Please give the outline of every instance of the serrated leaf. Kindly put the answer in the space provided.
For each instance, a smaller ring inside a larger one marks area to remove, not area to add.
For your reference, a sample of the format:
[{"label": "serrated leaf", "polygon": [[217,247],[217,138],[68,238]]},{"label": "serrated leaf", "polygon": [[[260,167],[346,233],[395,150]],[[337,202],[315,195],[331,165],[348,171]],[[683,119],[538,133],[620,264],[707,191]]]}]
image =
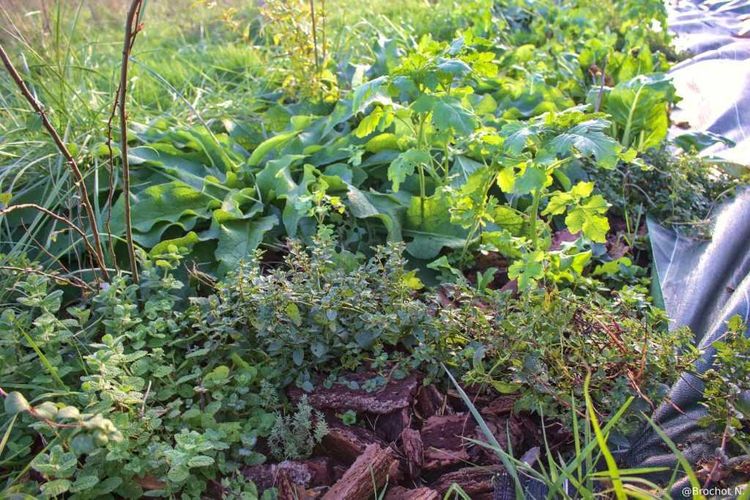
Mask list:
[{"label": "serrated leaf", "polygon": [[72,492],[79,492],[87,490],[92,488],[98,484],[100,480],[96,475],[84,475],[78,477],[75,482],[71,485],[70,490]]},{"label": "serrated leaf", "polygon": [[43,497],[48,498],[59,496],[69,491],[71,485],[71,481],[66,479],[57,479],[55,480],[49,481],[41,485],[40,490]]},{"label": "serrated leaf", "polygon": [[200,467],[205,467],[213,465],[216,461],[211,457],[203,455],[198,455],[190,458],[187,464],[189,468]]},{"label": "serrated leaf", "polygon": [[544,169],[530,164],[522,164],[516,167],[509,166],[502,169],[499,174],[497,180],[498,185],[503,192],[511,194],[522,195],[531,193],[544,188],[548,181],[548,175]]},{"label": "serrated leaf", "polygon": [[356,137],[363,138],[371,134],[376,130],[384,115],[384,110],[380,107],[375,107],[375,109],[360,122],[354,133]]},{"label": "serrated leaf", "polygon": [[431,161],[431,157],[428,152],[421,150],[411,149],[400,154],[396,159],[392,161],[388,169],[387,175],[392,184],[393,191],[398,192],[401,183],[405,181],[407,177],[413,175],[418,166],[422,165],[426,165]]},{"label": "serrated leaf", "polygon": [[516,260],[508,269],[508,278],[517,280],[519,290],[524,291],[528,290],[534,287],[538,281],[544,277],[544,268],[543,264],[544,254],[541,250],[537,250],[522,255],[521,259]]},{"label": "serrated leaf", "polygon": [[457,134],[464,135],[470,135],[475,129],[477,125],[475,116],[470,111],[463,107],[458,99],[452,99],[444,98],[435,101],[432,110],[433,114],[432,119],[433,126],[439,130],[450,130]]},{"label": "serrated leaf", "polygon": [[373,102],[377,100],[388,80],[386,76],[381,76],[365,83],[361,85],[354,91],[352,99],[352,111],[354,114],[362,112]]},{"label": "serrated leaf", "polygon": [[537,125],[530,125],[525,122],[514,122],[504,126],[501,130],[501,135],[504,139],[503,146],[503,150],[509,154],[515,156],[521,154],[527,145],[537,142],[539,138],[539,131]]},{"label": "serrated leaf", "polygon": [[605,199],[600,195],[595,195],[584,203],[569,210],[565,220],[566,225],[571,233],[575,233],[582,232],[585,237],[590,239],[595,242],[602,243],[606,242],[606,235],[609,230],[609,223],[607,218],[603,214],[608,210],[608,205]]},{"label": "serrated leaf", "polygon": [[615,140],[603,132],[611,126],[608,122],[603,120],[589,120],[576,125],[565,132],[555,137],[550,143],[549,147],[554,153],[566,155],[577,152],[585,156],[594,157],[600,167],[607,169],[613,169],[617,164],[622,146]]}]

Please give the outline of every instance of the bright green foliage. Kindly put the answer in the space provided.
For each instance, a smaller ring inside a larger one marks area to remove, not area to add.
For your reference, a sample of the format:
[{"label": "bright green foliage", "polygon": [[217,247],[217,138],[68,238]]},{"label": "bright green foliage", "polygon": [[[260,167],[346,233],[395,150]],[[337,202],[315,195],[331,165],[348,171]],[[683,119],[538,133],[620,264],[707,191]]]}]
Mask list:
[{"label": "bright green foliage", "polygon": [[[485,241],[498,239],[498,231],[508,230],[515,239],[501,252],[512,259],[530,250],[547,250],[545,241],[567,221],[566,227],[589,241],[602,242],[606,231],[604,204],[592,192],[593,200],[576,199],[561,213],[543,210],[553,193],[569,191],[576,182],[606,182],[612,170],[636,163],[635,155],[663,144],[667,105],[674,100],[672,85],[661,74],[668,66],[662,52],[668,40],[664,32],[652,30],[643,13],[664,24],[664,8],[654,0],[640,1],[537,3],[530,9],[524,0],[476,1],[456,8],[452,20],[463,29],[436,37],[424,36],[414,40],[381,38],[351,70],[337,72],[332,61],[338,57],[326,32],[327,11],[338,7],[317,2],[266,2],[261,31],[271,53],[288,63],[278,65],[286,98],[260,99],[241,117],[228,110],[226,118],[189,127],[162,119],[133,128],[133,218],[135,243],[149,250],[164,242],[188,249],[209,273],[221,277],[262,243],[276,243],[289,235],[310,242],[317,224],[348,221],[337,228],[350,250],[364,251],[385,241],[406,241],[409,256],[422,262],[456,250],[464,261]],[[123,197],[115,195],[113,208],[103,207],[116,247],[123,232]],[[313,196],[338,200],[338,208],[325,217],[310,212]],[[105,162],[110,154],[102,141],[82,153],[87,162]],[[81,247],[75,239],[50,246],[53,254],[70,256],[71,247]],[[596,72],[604,63],[613,88],[603,87]],[[234,32],[240,32],[234,14],[226,16]],[[593,170],[592,178],[576,178],[582,168]],[[9,226],[21,230],[20,212]],[[467,182],[473,174],[482,180]]]},{"label": "bright green foliage", "polygon": [[287,63],[272,67],[278,74],[281,86],[291,96],[302,96],[309,99],[322,100],[334,100],[337,96],[338,88],[335,75],[328,69],[329,61],[327,57],[328,52],[326,32],[326,2],[302,0],[267,0],[261,6],[261,13],[266,19],[264,30],[270,40],[269,45],[277,49],[277,57],[283,58]]},{"label": "bright green foliage", "polygon": [[308,458],[314,448],[328,432],[327,425],[322,414],[316,411],[309,405],[305,394],[298,403],[294,414],[285,416],[279,414],[269,436],[269,446],[274,457],[281,461]]},{"label": "bright green foliage", "polygon": [[[222,21],[197,19],[194,35],[169,33],[169,45],[149,45],[132,57],[128,132],[130,144],[132,223],[142,269],[140,286],[113,269],[111,282],[87,285],[91,273],[80,236],[30,208],[2,216],[0,374],[5,422],[0,450],[3,497],[17,494],[78,499],[147,496],[201,498],[212,481],[222,484],[228,497],[258,498],[258,490],[241,476],[241,468],[268,459],[305,458],[326,431],[322,419],[303,399],[295,410],[284,406],[283,390],[292,384],[308,392],[318,384],[347,383],[345,373],[366,366],[378,374],[361,385],[367,391],[419,369],[429,382],[442,380],[442,362],[464,380],[495,392],[520,395],[517,408],[575,424],[582,400],[606,417],[635,396],[631,414],[613,419],[627,429],[695,357],[686,331],[667,332],[664,315],[644,295],[647,270],[636,265],[638,255],[609,256],[604,242],[617,246],[619,235],[610,233],[610,216],[625,216],[629,247],[639,248],[638,221],[628,216],[648,210],[673,223],[706,214],[728,180],[693,157],[665,161],[669,106],[677,100],[666,73],[671,55],[662,0],[499,0],[372,2],[368,6],[391,17],[369,16],[365,24],[350,3],[268,0],[258,12],[225,10]],[[123,268],[124,204],[118,160],[112,165],[103,126],[110,110],[112,61],[98,58],[108,45],[82,56],[60,44],[66,37],[57,26],[54,63],[45,65],[40,52],[28,51],[32,70],[24,72],[85,170],[110,268]],[[38,118],[25,115],[6,79],[2,81],[9,105],[0,110],[0,206],[37,202],[76,222],[83,220],[64,165],[41,138]],[[709,412],[735,432],[744,421],[745,402],[728,380],[743,368],[726,353],[746,348],[735,335],[716,345],[719,360],[707,379]],[[493,291],[506,270],[512,292]],[[681,147],[705,143],[706,138],[684,138]],[[64,281],[48,270],[71,268]],[[484,255],[494,259],[492,267],[478,265]],[[357,416],[346,412],[341,419],[353,424]],[[590,372],[590,394],[581,390]]]},{"label": "bright green foliage", "polygon": [[747,423],[750,419],[750,339],[746,336],[748,328],[740,316],[733,316],[727,323],[727,330],[723,337],[712,344],[715,354],[712,367],[701,376],[704,382],[703,403],[707,409],[707,415],[701,419],[701,424],[713,428],[724,437],[723,442],[732,437],[742,442],[747,442]]},{"label": "bright green foliage", "polygon": [[[481,332],[481,348],[475,352],[473,368],[466,376],[467,382],[486,383],[502,393],[521,393],[516,408],[542,412],[545,416],[570,421],[570,405],[583,400],[583,382],[587,373],[591,374],[591,396],[600,412],[607,417],[618,409],[633,395],[640,399],[637,407],[645,409],[660,399],[682,370],[687,369],[697,356],[692,350],[676,354],[690,345],[691,333],[685,329],[669,332],[663,329],[666,319],[663,311],[653,308],[640,288],[625,288],[618,292],[614,302],[592,290],[586,290],[580,296],[568,291],[549,295],[539,292],[531,293],[516,301],[498,294],[492,302],[495,313],[486,331]],[[626,419],[632,425],[638,425],[637,410]]]},{"label": "bright green foliage", "polygon": [[417,168],[422,169],[431,162],[431,157],[427,152],[414,149],[410,149],[400,154],[390,165],[388,169],[388,179],[392,181],[394,192],[398,192],[400,184],[404,182],[406,178],[414,174]]},{"label": "bright green foliage", "polygon": [[631,164],[617,170],[612,176],[598,180],[598,186],[604,196],[612,205],[611,211],[622,217],[629,217],[633,222],[647,213],[680,231],[705,237],[710,226],[708,217],[722,200],[734,193],[737,186],[742,185],[743,181],[712,160],[700,157],[694,153],[685,153],[675,157],[669,151],[651,151],[643,157],[643,162]]},{"label": "bright green foliage", "polygon": [[[292,243],[283,266],[263,275],[256,261],[244,266],[229,276],[230,282],[236,282],[237,291],[224,299],[223,306],[239,313],[250,329],[248,333],[255,345],[269,356],[288,376],[287,381],[309,390],[314,384],[314,372],[354,370],[371,357],[405,363],[404,367],[425,361],[433,365],[424,367],[436,371],[434,360],[444,357],[443,353],[455,340],[451,333],[463,327],[451,316],[433,316],[425,302],[413,298],[413,291],[422,287],[414,272],[408,272],[399,246],[379,247],[371,258],[366,260],[347,252],[337,252],[327,230],[316,236],[314,248],[306,250],[296,242]],[[399,347],[422,346],[416,360],[399,354]]]},{"label": "bright green foliage", "polygon": [[574,234],[581,233],[592,241],[602,243],[606,241],[606,235],[609,229],[609,223],[605,215],[608,209],[608,202],[600,195],[592,195],[594,185],[590,182],[579,182],[568,192],[559,192],[552,195],[546,208],[542,213],[550,215],[559,215],[567,212],[565,223],[569,231]]},{"label": "bright green foliage", "polygon": [[676,101],[674,88],[668,77],[662,74],[639,75],[630,80],[621,82],[606,94],[604,109],[611,114],[616,126],[616,135],[621,141],[624,147],[634,147],[639,151],[643,151],[649,148],[659,146],[666,137],[669,124],[668,111],[668,105]]},{"label": "bright green foliage", "polygon": [[[97,498],[116,490],[125,497],[141,497],[144,492],[138,478],[149,475],[160,479],[163,494],[179,491],[196,496],[219,471],[264,460],[253,448],[258,438],[271,432],[275,416],[265,401],[271,401],[261,388],[261,380],[273,381],[279,373],[254,362],[255,353],[219,321],[213,321],[215,299],[197,299],[191,306],[177,295],[184,286],[171,275],[180,256],[164,253],[143,269],[143,303],[136,300],[136,288],[120,277],[95,295],[91,306],[61,310],[60,290],[52,290],[48,279],[34,274],[17,278],[11,290],[16,302],[3,310],[0,344],[0,375],[4,387],[21,384],[30,403],[16,392],[5,398],[5,415],[19,414],[6,451],[13,462],[32,460],[31,466],[50,481],[43,486],[45,495],[71,493],[74,498]],[[32,452],[33,437],[39,433],[51,442],[50,448],[39,455]],[[5,492],[34,492],[35,482],[6,483]]]}]

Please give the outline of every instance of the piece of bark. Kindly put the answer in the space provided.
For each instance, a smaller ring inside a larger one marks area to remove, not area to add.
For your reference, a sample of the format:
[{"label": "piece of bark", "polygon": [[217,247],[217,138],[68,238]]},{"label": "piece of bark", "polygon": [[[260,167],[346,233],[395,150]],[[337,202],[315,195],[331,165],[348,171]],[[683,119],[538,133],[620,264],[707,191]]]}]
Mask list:
[{"label": "piece of bark", "polygon": [[333,464],[331,459],[327,457],[314,457],[302,462],[307,468],[310,473],[310,481],[306,486],[311,487],[328,486],[334,483],[333,468]]},{"label": "piece of bark", "polygon": [[464,436],[474,437],[474,424],[469,415],[465,413],[460,414],[437,416],[430,417],[424,424],[420,434],[423,446],[424,454],[423,469],[430,471],[443,469],[471,460],[466,448]]},{"label": "piece of bark", "polygon": [[400,437],[401,441],[401,449],[406,461],[406,467],[410,478],[416,479],[420,476],[422,467],[424,463],[424,453],[421,435],[418,431],[410,428],[406,428],[402,432]]},{"label": "piece of bark", "polygon": [[382,438],[387,442],[393,442],[397,440],[404,429],[409,427],[411,422],[411,413],[409,408],[404,408],[395,412],[385,415],[378,416],[374,425],[376,434]]},{"label": "piece of bark", "polygon": [[416,397],[415,411],[420,418],[424,420],[436,415],[450,414],[454,413],[453,408],[447,403],[447,396],[442,393],[436,386],[430,385],[420,387]]},{"label": "piece of bark", "polygon": [[425,447],[431,446],[437,448],[456,449],[463,446],[464,442],[462,436],[472,436],[474,427],[473,421],[470,415],[466,413],[452,415],[434,416],[428,419],[424,424],[421,431],[421,436]]},{"label": "piece of bark", "polygon": [[[336,384],[330,388],[319,387],[313,392],[307,395],[309,404],[319,410],[347,411],[352,410],[358,413],[370,413],[380,415],[385,415],[410,406],[414,398],[419,382],[419,378],[415,373],[401,380],[392,379],[382,388],[376,391],[368,392],[362,389],[353,389],[341,384]],[[366,374],[354,374],[347,376],[347,379],[362,384],[376,375],[372,373]],[[288,391],[290,397],[294,400],[299,400],[304,393],[300,389],[292,388]]]},{"label": "piece of bark", "polygon": [[[521,418],[514,415],[496,416],[487,414],[484,418],[485,423],[493,436],[495,436],[502,448],[507,450],[507,444],[510,440],[511,449],[516,450],[521,449],[525,438],[525,430]],[[501,462],[495,452],[487,447],[483,446],[476,446],[471,449],[476,455],[471,457],[474,460],[480,460],[485,463],[500,464]],[[487,442],[487,438],[481,428],[477,426],[475,429],[473,439],[478,441]]]},{"label": "piece of bark", "polygon": [[513,408],[519,397],[511,395],[509,396],[499,396],[488,403],[487,405],[480,409],[480,412],[483,416],[487,414],[500,416],[510,414],[513,410]]},{"label": "piece of bark", "polygon": [[443,475],[431,486],[442,495],[455,483],[459,486],[473,499],[481,497],[486,495],[491,497],[495,488],[493,478],[504,470],[499,466],[491,466],[487,467],[470,467],[464,468]]},{"label": "piece of bark", "polygon": [[326,454],[334,458],[347,464],[353,463],[364,451],[370,445],[375,443],[385,447],[386,443],[371,431],[365,428],[357,426],[347,426],[335,420],[331,419],[328,423],[328,433],[323,439],[320,445],[321,450]]},{"label": "piece of bark", "polygon": [[278,474],[276,480],[277,495],[279,500],[298,500],[307,496],[304,487],[295,483],[291,477],[289,471],[285,470],[281,470]]},{"label": "piece of bark", "polygon": [[304,488],[331,485],[334,481],[332,462],[328,457],[317,457],[302,461],[285,461],[278,464],[263,464],[243,468],[243,475],[249,480],[253,481],[262,492],[279,484],[280,478],[286,478],[295,484]]},{"label": "piece of bark", "polygon": [[360,500],[372,497],[376,493],[376,489],[382,488],[388,482],[392,468],[397,467],[397,461],[392,450],[388,448],[384,448],[377,444],[370,444],[363,453],[351,466],[340,480],[335,483],[327,493],[323,496],[323,500]]},{"label": "piece of bark", "polygon": [[384,500],[439,500],[440,498],[437,492],[429,488],[408,489],[400,486],[396,486],[388,489]]}]

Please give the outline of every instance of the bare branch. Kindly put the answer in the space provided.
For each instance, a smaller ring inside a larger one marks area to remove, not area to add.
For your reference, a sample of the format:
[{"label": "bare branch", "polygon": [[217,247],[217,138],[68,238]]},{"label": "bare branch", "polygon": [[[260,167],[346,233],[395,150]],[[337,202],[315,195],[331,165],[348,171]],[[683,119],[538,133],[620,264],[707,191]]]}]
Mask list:
[{"label": "bare branch", "polygon": [[[69,219],[53,212],[39,205],[31,203],[23,203],[10,206],[0,210],[0,216],[3,216],[14,211],[22,209],[33,209],[39,211],[60,222],[61,222],[69,227],[75,232],[80,235],[88,252],[92,255],[97,255],[95,250],[91,245],[84,231]],[[104,273],[108,272],[103,262],[100,265],[100,270]]]},{"label": "bare branch", "polygon": [[127,120],[126,103],[129,59],[136,36],[140,29],[138,25],[142,6],[142,0],[133,0],[127,14],[123,47],[119,88],[116,96],[119,103],[119,111],[121,142],[121,159],[123,174],[123,188],[126,240],[133,282],[138,283],[139,280],[137,262],[133,240],[131,214],[130,185],[130,174],[128,156]]},{"label": "bare branch", "polygon": [[18,72],[0,43],[0,58],[12,78],[25,98],[40,117],[43,125],[66,160],[73,172],[75,185],[79,192],[82,204],[88,218],[94,242],[93,249],[89,243],[86,235],[82,233],[88,249],[95,258],[105,280],[109,279],[96,220],[90,201],[84,178],[78,165],[57,131],[51,123],[43,109],[42,105],[32,94]]}]

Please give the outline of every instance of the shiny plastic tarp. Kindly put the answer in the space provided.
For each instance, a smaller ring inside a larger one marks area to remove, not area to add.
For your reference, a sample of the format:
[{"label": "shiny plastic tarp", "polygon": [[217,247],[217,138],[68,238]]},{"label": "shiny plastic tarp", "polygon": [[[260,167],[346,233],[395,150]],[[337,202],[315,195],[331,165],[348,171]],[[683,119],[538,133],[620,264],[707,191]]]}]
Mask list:
[{"label": "shiny plastic tarp", "polygon": [[[703,152],[739,164],[746,165],[750,164],[750,0],[717,0],[702,2],[694,0],[680,0],[668,5],[670,30],[676,35],[675,45],[678,50],[693,55],[687,59],[674,66],[670,73],[678,93],[683,99],[672,113],[672,122],[689,124],[691,131],[708,132],[723,136],[737,144],[733,148],[720,143]],[[683,132],[675,127],[673,135]]]},{"label": "shiny plastic tarp", "polygon": [[[692,131],[719,134],[736,143],[733,147],[720,143],[703,152],[742,165],[750,165],[750,40],[747,20],[750,16],[750,0],[735,1],[683,1],[670,5],[670,27],[676,35],[677,48],[691,52],[692,57],[676,65],[671,73],[682,100],[672,115],[673,122],[686,122]],[[750,322],[750,190],[744,190],[715,214],[711,241],[695,241],[682,237],[649,219],[648,226],[656,273],[672,328],[687,326],[694,332],[696,344],[704,353],[695,368],[700,374],[711,366],[714,355],[711,345],[725,333],[727,320],[736,314]],[[680,448],[691,463],[713,456],[718,445],[716,436],[697,423],[706,410],[701,406],[702,384],[695,375],[683,374],[671,390],[667,399],[654,413],[653,419]],[[648,426],[633,439],[622,460],[630,467],[675,466],[676,459],[662,439]],[[673,137],[686,132],[675,128],[672,132]]]}]

